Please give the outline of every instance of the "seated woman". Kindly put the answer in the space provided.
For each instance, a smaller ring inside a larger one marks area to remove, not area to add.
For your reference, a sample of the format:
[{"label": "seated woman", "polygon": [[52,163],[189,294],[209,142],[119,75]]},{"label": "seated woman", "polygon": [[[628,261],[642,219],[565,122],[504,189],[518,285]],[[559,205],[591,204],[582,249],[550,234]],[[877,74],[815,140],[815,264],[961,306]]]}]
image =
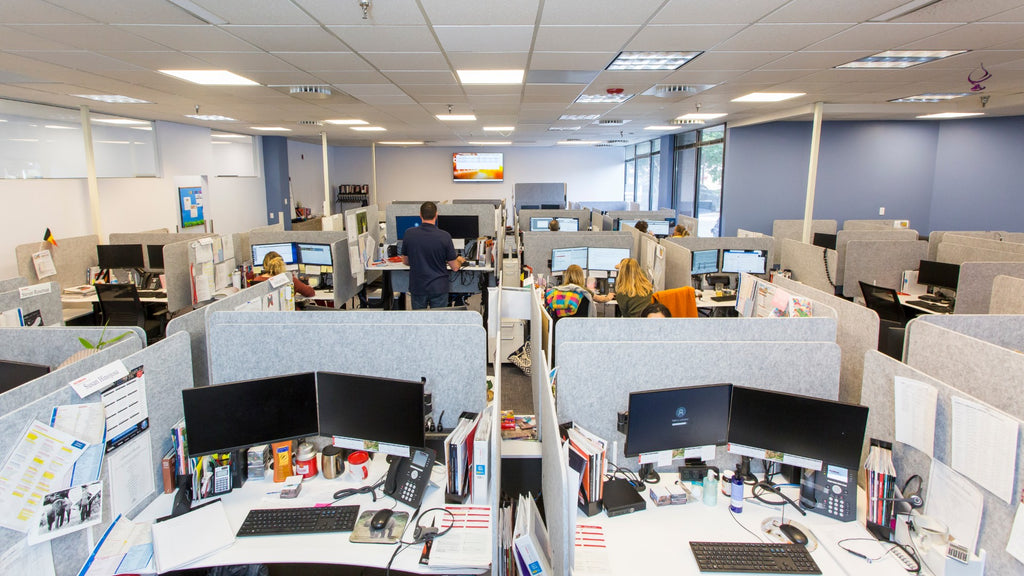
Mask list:
[{"label": "seated woman", "polygon": [[674,228],[671,237],[676,238],[686,237],[690,236],[690,232],[685,226],[681,224],[677,224]]},{"label": "seated woman", "polygon": [[[254,283],[265,281],[272,277],[287,272],[285,263],[283,259],[278,253],[271,251],[265,255],[262,267],[262,274],[253,279]],[[315,290],[310,286],[301,280],[293,272],[292,279],[295,292],[311,299],[315,294]]]},{"label": "seated woman", "polygon": [[646,318],[671,318],[672,316],[670,310],[664,305],[658,302],[653,302],[641,311],[641,317]]},{"label": "seated woman", "polygon": [[568,316],[574,316],[580,313],[581,306],[584,311],[581,315],[589,315],[593,308],[589,305],[593,295],[586,287],[586,280],[583,270],[579,265],[573,264],[568,267],[563,274],[563,281],[561,285],[550,288],[545,292],[545,304],[549,311],[557,318]]},{"label": "seated woman", "polygon": [[652,302],[653,286],[651,281],[641,268],[637,260],[630,258],[625,258],[615,267],[619,270],[616,282],[616,290],[605,295],[595,295],[594,300],[598,302],[608,302],[612,300],[616,301],[622,317],[640,317],[641,312]]}]

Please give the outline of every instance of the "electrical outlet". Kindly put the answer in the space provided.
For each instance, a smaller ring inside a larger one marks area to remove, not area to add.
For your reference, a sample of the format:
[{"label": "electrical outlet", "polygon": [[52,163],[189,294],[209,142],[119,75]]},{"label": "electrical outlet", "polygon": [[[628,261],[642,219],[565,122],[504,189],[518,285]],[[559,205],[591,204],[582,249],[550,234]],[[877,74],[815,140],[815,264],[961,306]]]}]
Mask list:
[{"label": "electrical outlet", "polygon": [[885,214],[885,209],[884,207],[880,207],[879,210],[879,215],[882,216]]}]

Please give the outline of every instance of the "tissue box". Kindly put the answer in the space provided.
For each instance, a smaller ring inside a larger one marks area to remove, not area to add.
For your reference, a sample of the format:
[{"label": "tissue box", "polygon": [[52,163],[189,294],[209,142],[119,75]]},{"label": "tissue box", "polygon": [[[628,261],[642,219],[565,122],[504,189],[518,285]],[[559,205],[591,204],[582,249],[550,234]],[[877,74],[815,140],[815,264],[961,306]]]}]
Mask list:
[{"label": "tissue box", "polygon": [[669,484],[652,486],[649,491],[649,496],[652,502],[657,506],[674,505],[685,504],[692,500],[692,495],[684,485],[680,484]]},{"label": "tissue box", "polygon": [[247,453],[247,470],[248,478],[257,478],[262,479],[269,464],[271,459],[270,446],[266,444],[250,447]]}]

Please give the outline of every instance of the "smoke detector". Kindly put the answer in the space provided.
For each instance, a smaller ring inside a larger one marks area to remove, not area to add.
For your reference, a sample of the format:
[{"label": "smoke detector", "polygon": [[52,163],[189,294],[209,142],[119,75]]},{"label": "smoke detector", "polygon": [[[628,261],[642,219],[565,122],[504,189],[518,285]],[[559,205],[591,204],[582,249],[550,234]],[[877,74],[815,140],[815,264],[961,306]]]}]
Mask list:
[{"label": "smoke detector", "polygon": [[291,86],[289,89],[289,94],[293,96],[305,99],[318,100],[326,99],[330,97],[332,93],[330,87],[326,86],[308,85],[304,85],[302,86]]}]

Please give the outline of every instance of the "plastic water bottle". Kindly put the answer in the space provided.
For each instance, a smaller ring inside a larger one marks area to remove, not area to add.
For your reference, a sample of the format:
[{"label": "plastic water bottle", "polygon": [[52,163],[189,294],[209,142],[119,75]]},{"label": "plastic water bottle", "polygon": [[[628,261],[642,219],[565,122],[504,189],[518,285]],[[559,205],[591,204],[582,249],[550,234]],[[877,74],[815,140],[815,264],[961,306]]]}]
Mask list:
[{"label": "plastic water bottle", "polygon": [[743,507],[743,496],[744,492],[743,477],[738,466],[731,480],[731,489],[730,510],[734,513],[742,513]]},{"label": "plastic water bottle", "polygon": [[709,469],[706,476],[703,481],[703,492],[702,496],[704,505],[713,506],[717,505],[717,479],[713,476],[714,472]]}]

